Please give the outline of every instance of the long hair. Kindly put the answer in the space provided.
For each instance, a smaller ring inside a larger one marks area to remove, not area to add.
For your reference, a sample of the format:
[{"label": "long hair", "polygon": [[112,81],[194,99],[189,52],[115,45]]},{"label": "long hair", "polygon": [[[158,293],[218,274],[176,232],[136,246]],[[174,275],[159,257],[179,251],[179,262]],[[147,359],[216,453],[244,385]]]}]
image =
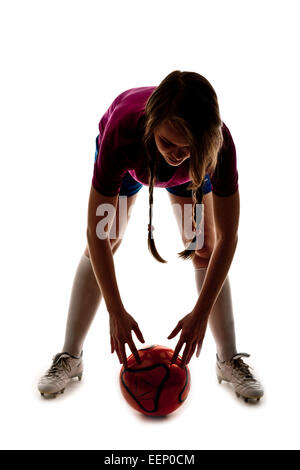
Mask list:
[{"label": "long hair", "polygon": [[[171,122],[176,129],[184,134],[190,148],[189,169],[190,182],[187,189],[192,191],[193,207],[193,221],[196,225],[195,219],[196,205],[202,203],[204,179],[206,173],[212,174],[216,168],[218,154],[223,142],[221,127],[222,123],[220,115],[217,96],[213,88],[206,78],[197,73],[177,70],[167,75],[150,96],[146,102],[143,141],[143,145],[146,151],[148,162],[149,208],[148,243],[148,248],[156,260],[163,263],[167,263],[159,254],[156,248],[153,236],[152,218],[153,192],[156,176],[156,154],[157,150],[154,138],[154,130],[164,121]],[[197,234],[183,252],[177,253],[181,259],[192,259],[195,254],[195,245]]]}]

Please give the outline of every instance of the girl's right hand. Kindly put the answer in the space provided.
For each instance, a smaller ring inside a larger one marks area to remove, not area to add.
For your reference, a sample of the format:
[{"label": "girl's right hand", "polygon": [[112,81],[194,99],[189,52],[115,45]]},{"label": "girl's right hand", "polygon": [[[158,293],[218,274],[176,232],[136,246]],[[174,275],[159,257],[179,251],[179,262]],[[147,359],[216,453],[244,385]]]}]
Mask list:
[{"label": "girl's right hand", "polygon": [[133,330],[140,342],[144,343],[145,341],[137,323],[131,315],[127,313],[124,309],[116,314],[110,314],[110,327],[111,349],[111,353],[116,352],[118,356],[120,363],[127,367],[127,360],[125,348],[125,343],[127,343],[133,354],[138,364],[141,362],[138,352],[132,338],[131,330]]}]

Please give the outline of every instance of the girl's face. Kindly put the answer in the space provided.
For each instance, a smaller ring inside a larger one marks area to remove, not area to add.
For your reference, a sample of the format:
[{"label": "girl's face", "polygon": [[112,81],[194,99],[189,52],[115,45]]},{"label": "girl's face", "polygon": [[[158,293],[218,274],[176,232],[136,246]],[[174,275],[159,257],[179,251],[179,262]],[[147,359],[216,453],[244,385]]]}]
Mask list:
[{"label": "girl's face", "polygon": [[154,132],[154,137],[158,150],[163,157],[169,165],[176,166],[180,165],[183,161],[190,157],[190,150],[189,145],[184,134],[177,130],[175,128],[170,122],[164,121],[161,125],[156,128]]}]

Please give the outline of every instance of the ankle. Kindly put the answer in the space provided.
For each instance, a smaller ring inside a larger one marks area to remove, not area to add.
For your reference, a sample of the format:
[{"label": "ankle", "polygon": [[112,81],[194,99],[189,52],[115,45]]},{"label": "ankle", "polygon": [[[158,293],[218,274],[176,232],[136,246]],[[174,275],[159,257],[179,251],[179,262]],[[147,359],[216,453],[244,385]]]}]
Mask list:
[{"label": "ankle", "polygon": [[237,354],[237,350],[235,349],[229,352],[223,351],[218,351],[217,353],[217,357],[220,362],[226,362],[230,361],[235,354]]},{"label": "ankle", "polygon": [[82,349],[75,348],[73,347],[68,347],[67,345],[63,347],[62,351],[68,354],[73,357],[78,358],[80,358],[82,354]]}]

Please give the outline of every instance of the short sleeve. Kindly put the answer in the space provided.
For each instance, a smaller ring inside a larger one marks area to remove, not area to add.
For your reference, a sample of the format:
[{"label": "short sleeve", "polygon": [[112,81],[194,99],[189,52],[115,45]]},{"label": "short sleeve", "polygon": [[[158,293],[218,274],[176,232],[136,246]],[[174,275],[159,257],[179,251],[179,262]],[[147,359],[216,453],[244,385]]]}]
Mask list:
[{"label": "short sleeve", "polygon": [[218,162],[214,172],[210,177],[211,181],[212,192],[219,196],[229,196],[235,193],[238,188],[238,174],[237,165],[236,150],[234,142],[230,132],[226,125],[223,123],[222,129],[223,137],[223,144],[218,155]]},{"label": "short sleeve", "polygon": [[98,139],[98,153],[95,158],[92,184],[95,189],[102,194],[108,196],[114,196],[119,193],[123,178],[127,170],[128,165],[126,151],[122,142],[119,127],[115,121],[111,117],[106,124],[102,134],[99,134]]}]

